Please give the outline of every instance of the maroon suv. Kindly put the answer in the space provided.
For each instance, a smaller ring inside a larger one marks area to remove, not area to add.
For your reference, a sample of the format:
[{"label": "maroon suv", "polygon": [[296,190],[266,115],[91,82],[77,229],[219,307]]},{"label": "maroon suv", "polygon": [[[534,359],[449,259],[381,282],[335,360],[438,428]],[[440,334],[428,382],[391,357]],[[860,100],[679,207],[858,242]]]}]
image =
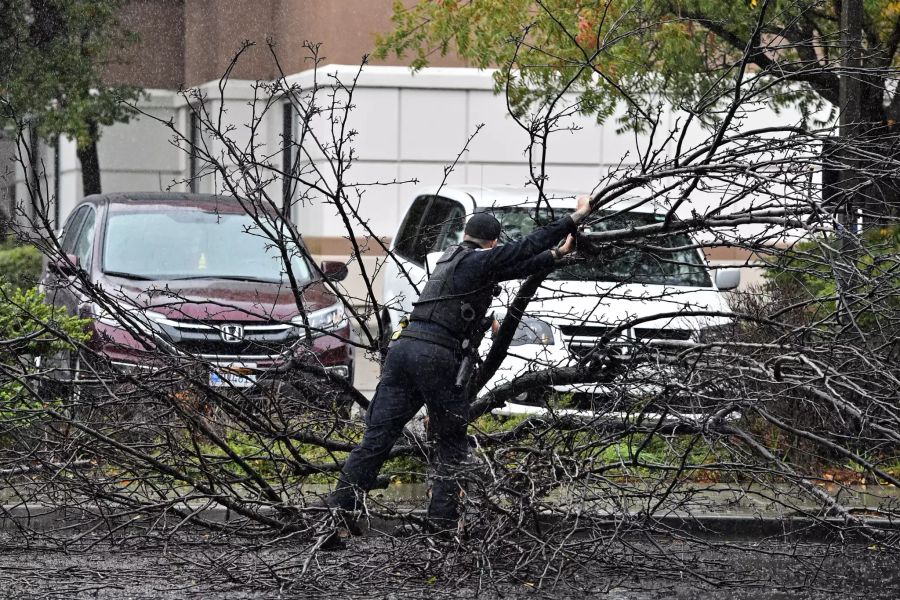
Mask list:
[{"label": "maroon suv", "polygon": [[[272,241],[271,232],[291,227],[274,212],[259,210],[259,225],[237,200],[223,196],[171,193],[122,193],[90,196],[77,206],[64,226],[61,242],[64,257],[49,262],[42,281],[49,302],[91,320],[91,347],[119,368],[152,367],[160,358],[159,349],[165,347],[168,355],[194,357],[210,364],[210,385],[245,387],[295,353],[301,353],[348,378],[352,376],[353,357],[349,322],[342,304],[304,257],[309,254],[290,243],[283,246],[302,297],[312,343],[312,354],[281,252]],[[325,262],[321,271],[334,282],[347,275],[345,264]],[[84,291],[75,269],[83,271],[84,278],[103,289],[101,297]],[[70,357],[68,369],[79,368]]]}]

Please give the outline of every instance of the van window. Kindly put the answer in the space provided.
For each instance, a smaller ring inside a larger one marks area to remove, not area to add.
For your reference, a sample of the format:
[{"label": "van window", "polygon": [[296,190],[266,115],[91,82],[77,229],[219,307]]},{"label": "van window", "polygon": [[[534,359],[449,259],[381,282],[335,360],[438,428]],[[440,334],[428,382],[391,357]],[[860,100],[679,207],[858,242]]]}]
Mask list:
[{"label": "van window", "polygon": [[396,239],[394,246],[394,252],[401,257],[409,261],[421,263],[422,261],[416,258],[415,246],[419,231],[419,225],[427,207],[431,200],[430,196],[421,196],[415,200],[407,213]]},{"label": "van window", "polygon": [[[557,269],[548,275],[548,280],[601,281],[698,287],[711,287],[712,285],[705,263],[689,236],[683,233],[670,233],[664,235],[617,244],[608,245],[598,254],[591,255],[579,254],[573,264]],[[548,211],[542,208],[536,215],[534,209],[514,208],[498,208],[493,211],[502,226],[501,242],[515,241],[529,234],[537,227],[553,221]],[[593,215],[600,218],[590,226],[593,232],[609,231],[652,224],[661,220],[663,216],[646,213],[628,213],[600,212]],[[557,218],[568,211],[557,210]]]},{"label": "van window", "polygon": [[444,221],[444,225],[432,251],[442,251],[451,246],[456,245],[462,242],[466,218],[465,211],[462,205],[455,202],[449,201],[452,205],[448,215]]},{"label": "van window", "polygon": [[417,257],[423,264],[428,253],[440,251],[458,240],[461,241],[465,218],[464,211],[460,203],[441,197],[434,197],[426,212],[420,227],[420,233],[416,246]]},{"label": "van window", "polygon": [[405,219],[395,247],[395,252],[406,259],[419,265],[423,264],[428,253],[441,251],[450,246],[461,242],[465,223],[465,211],[462,205],[455,201],[440,197],[424,196],[416,199]]}]

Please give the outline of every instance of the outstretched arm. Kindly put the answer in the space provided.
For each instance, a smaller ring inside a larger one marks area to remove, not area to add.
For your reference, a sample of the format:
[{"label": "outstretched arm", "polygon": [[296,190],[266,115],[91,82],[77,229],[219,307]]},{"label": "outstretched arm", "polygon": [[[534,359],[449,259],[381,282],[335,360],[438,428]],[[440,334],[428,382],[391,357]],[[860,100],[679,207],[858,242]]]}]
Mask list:
[{"label": "outstretched arm", "polygon": [[[500,281],[523,278],[530,274],[551,268],[555,260],[574,250],[574,233],[577,225],[590,211],[588,196],[580,196],[575,212],[536,230],[521,240],[500,246],[485,252],[486,267],[496,281]],[[565,237],[566,241],[560,248],[549,250]]]}]

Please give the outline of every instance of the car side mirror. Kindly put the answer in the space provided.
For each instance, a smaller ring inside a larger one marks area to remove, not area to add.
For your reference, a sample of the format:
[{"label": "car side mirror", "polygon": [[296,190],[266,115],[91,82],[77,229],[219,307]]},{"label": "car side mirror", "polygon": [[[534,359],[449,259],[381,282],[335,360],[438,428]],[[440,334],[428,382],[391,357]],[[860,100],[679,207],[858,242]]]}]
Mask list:
[{"label": "car side mirror", "polygon": [[715,281],[717,288],[721,291],[734,290],[740,283],[741,277],[741,273],[740,269],[732,268],[734,269],[720,269],[716,270]]},{"label": "car side mirror", "polygon": [[348,269],[346,263],[339,261],[323,261],[321,264],[321,270],[324,276],[328,279],[335,282],[343,281],[348,275]]},{"label": "car side mirror", "polygon": [[66,254],[65,256],[54,259],[49,264],[50,268],[65,277],[74,276],[82,268],[79,257],[72,254]]}]

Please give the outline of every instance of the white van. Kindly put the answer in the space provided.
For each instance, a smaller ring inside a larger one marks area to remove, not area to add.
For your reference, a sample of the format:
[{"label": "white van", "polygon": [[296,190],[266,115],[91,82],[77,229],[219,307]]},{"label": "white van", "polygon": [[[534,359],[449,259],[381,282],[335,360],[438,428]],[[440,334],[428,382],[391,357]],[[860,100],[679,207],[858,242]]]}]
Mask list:
[{"label": "white van", "polygon": [[[612,328],[637,320],[615,337],[613,348],[623,355],[660,344],[668,345],[699,340],[710,327],[723,328],[731,322],[727,317],[690,316],[674,314],[692,311],[730,312],[721,291],[737,287],[741,273],[736,269],[717,270],[712,276],[703,255],[688,235],[675,233],[658,242],[662,246],[607,245],[599,255],[577,254],[576,264],[555,270],[548,276],[528,307],[526,320],[509,357],[487,387],[498,386],[525,369],[569,364],[593,348],[599,339]],[[394,237],[390,248],[397,261],[386,268],[384,291],[385,316],[395,328],[402,316],[409,313],[428,275],[429,267],[445,248],[461,242],[466,219],[476,212],[488,211],[499,219],[503,227],[500,243],[524,236],[537,226],[575,210],[575,194],[554,194],[537,209],[537,191],[502,187],[448,186],[420,189]],[[648,203],[630,198],[593,213],[587,233],[644,225],[662,221],[666,214]],[[511,414],[544,410],[540,403],[542,394],[536,392],[522,395],[497,413]],[[558,391],[610,396],[610,385],[594,386],[552,386]],[[520,282],[509,282],[493,306],[501,316],[513,298]]]}]

